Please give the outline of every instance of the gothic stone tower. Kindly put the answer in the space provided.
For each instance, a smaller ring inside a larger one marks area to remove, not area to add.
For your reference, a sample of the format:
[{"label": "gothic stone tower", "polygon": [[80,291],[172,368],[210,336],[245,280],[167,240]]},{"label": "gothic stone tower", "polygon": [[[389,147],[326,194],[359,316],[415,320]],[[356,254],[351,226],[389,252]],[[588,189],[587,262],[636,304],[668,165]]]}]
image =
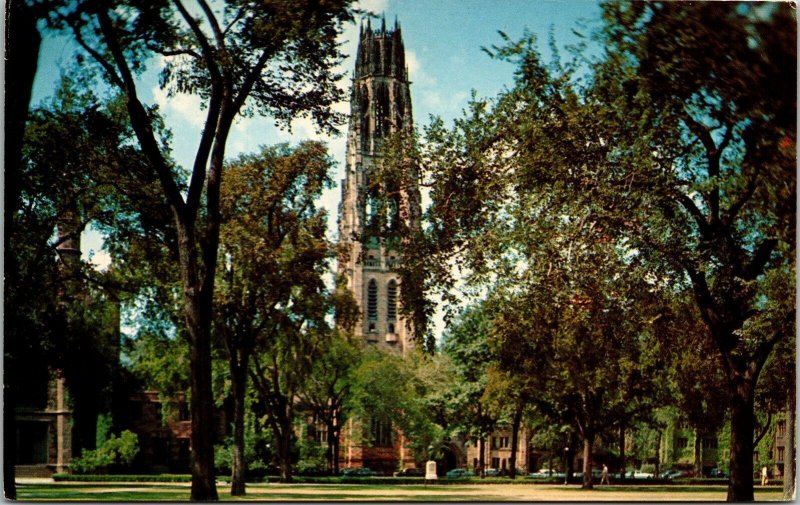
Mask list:
[{"label": "gothic stone tower", "polygon": [[[353,331],[367,343],[406,353],[413,347],[409,329],[399,307],[400,277],[393,269],[399,262],[398,253],[374,225],[377,213],[382,212],[387,221],[413,226],[419,226],[419,213],[419,187],[390,192],[394,195],[384,211],[378,211],[377,202],[390,193],[379,194],[370,183],[375,169],[381,162],[382,143],[389,135],[413,128],[409,84],[401,32],[396,22],[393,30],[387,31],[384,20],[379,30],[373,30],[369,21],[361,30],[351,96],[351,110],[347,142],[346,174],[342,184],[342,199],[339,209],[340,250],[338,268],[362,313]],[[403,435],[389,423],[377,419],[351,420],[343,430],[342,461],[345,467],[365,466],[388,475],[399,467],[414,467],[414,458]]]},{"label": "gothic stone tower", "polygon": [[[342,199],[339,210],[339,235],[343,251],[339,259],[339,272],[347,279],[347,284],[361,308],[361,317],[354,332],[369,342],[394,348],[405,354],[412,346],[409,329],[398,308],[400,280],[393,268],[398,262],[398,256],[388,241],[371,232],[370,223],[376,208],[374,194],[368,191],[372,169],[380,163],[381,143],[388,135],[413,128],[409,83],[401,31],[396,21],[393,30],[386,31],[385,20],[379,30],[373,31],[369,22],[361,30],[351,97],[351,110],[347,142],[346,176],[342,183]],[[413,188],[402,193],[400,205],[388,205],[386,219],[407,219],[418,212],[402,212],[402,208],[419,209],[419,189]]]}]

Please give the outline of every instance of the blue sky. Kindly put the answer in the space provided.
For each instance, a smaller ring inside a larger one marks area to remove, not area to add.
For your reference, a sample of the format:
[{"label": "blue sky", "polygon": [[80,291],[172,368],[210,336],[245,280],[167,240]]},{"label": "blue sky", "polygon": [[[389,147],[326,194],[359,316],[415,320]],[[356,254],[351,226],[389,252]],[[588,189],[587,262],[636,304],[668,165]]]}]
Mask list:
[{"label": "blue sky", "polygon": [[[588,29],[580,26],[581,21],[597,27],[601,7],[593,0],[362,0],[358,6],[378,14],[384,14],[389,28],[397,18],[402,29],[409,69],[414,117],[418,129],[428,123],[430,115],[437,115],[449,122],[460,114],[474,89],[479,97],[490,97],[512,85],[514,67],[509,63],[493,60],[480,49],[502,43],[498,30],[505,32],[513,40],[521,38],[526,29],[537,36],[541,52],[548,58],[548,41],[551,30],[560,49],[579,41],[572,30],[588,33]],[[340,194],[339,184],[344,174],[345,136],[329,137],[317,134],[311,122],[302,118],[294,121],[291,133],[277,129],[269,118],[250,118],[237,121],[228,143],[227,154],[231,157],[258,150],[259,146],[283,142],[296,143],[304,139],[312,138],[327,141],[331,154],[338,163],[335,179],[337,186],[325,193],[320,204],[329,210],[329,238],[336,240],[336,211]],[[195,96],[179,95],[170,99],[158,88],[156,78],[160,63],[154,60],[138,85],[142,99],[146,104],[158,103],[173,133],[174,157],[186,167],[190,166],[204,119],[199,100]],[[67,39],[48,36],[42,45],[39,68],[34,89],[33,104],[51,95],[61,71],[73,59],[74,47]],[[343,50],[348,56],[340,68],[350,77],[353,69],[359,29],[357,24],[348,26],[342,38]],[[90,231],[84,238],[84,258],[93,255],[93,261],[101,267],[108,263],[102,249],[102,239]],[[333,106],[341,112],[349,113],[349,103],[343,102]],[[349,78],[342,83],[342,87],[349,87]],[[373,20],[373,28],[381,22]]]},{"label": "blue sky", "polygon": [[[512,83],[513,65],[492,59],[480,48],[503,43],[497,31],[501,30],[514,39],[520,38],[526,28],[538,37],[542,52],[547,56],[550,27],[560,48],[578,41],[572,32],[582,19],[596,24],[600,14],[598,3],[592,0],[363,0],[358,5],[375,13],[384,13],[389,27],[397,18],[402,28],[410,74],[415,123],[420,128],[429,121],[429,115],[438,115],[449,121],[458,116],[474,88],[479,97],[493,96]],[[176,159],[185,166],[190,166],[204,117],[197,97],[181,95],[169,100],[156,84],[155,77],[159,64],[156,60],[139,84],[140,93],[146,103],[159,103],[173,132]],[[336,179],[337,185],[343,174],[344,135],[337,138],[317,135],[310,121],[302,119],[295,121],[292,133],[278,130],[267,117],[239,120],[228,143],[228,156],[256,151],[260,145],[288,141],[294,143],[309,137],[328,141],[332,155],[339,163]],[[34,92],[34,103],[50,95],[62,69],[72,60],[74,46],[64,39],[50,36],[43,43]],[[343,48],[349,55],[342,65],[348,76],[352,73],[359,25],[348,26],[343,38]],[[339,193],[338,187],[327,194],[322,203],[334,214]],[[342,112],[349,112],[349,103],[339,103],[335,107]],[[335,215],[331,216],[331,238],[335,238]],[[372,21],[376,28],[379,21]]]}]

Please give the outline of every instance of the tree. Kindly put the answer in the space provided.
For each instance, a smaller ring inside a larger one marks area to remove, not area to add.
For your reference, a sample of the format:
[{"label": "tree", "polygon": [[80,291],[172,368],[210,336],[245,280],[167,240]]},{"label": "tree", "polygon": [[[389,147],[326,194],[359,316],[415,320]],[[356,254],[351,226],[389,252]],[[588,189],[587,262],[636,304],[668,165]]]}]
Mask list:
[{"label": "tree", "polygon": [[415,354],[403,356],[393,350],[369,345],[363,352],[361,361],[351,374],[352,384],[346,406],[354,416],[371,425],[364,427],[365,442],[377,446],[385,444],[393,445],[398,431],[403,434],[404,441],[418,458],[427,457],[430,446],[439,441],[439,431],[426,408],[428,406],[425,400],[428,383],[421,378],[418,372],[422,365]]},{"label": "tree", "polygon": [[7,381],[8,394],[26,394],[10,401],[6,411],[13,416],[17,399],[46,392],[48,378],[57,375],[64,379],[69,390],[73,415],[73,445],[75,449],[94,448],[97,416],[119,408],[117,400],[123,392],[119,362],[119,315],[120,287],[114,280],[114,267],[104,272],[96,271],[80,258],[80,236],[89,224],[107,220],[114,214],[107,207],[115,192],[108,173],[134,172],[141,168],[142,156],[128,144],[130,133],[124,118],[114,112],[114,98],[101,102],[92,92],[81,88],[85,81],[73,76],[65,76],[52,99],[39,105],[29,112],[19,166],[11,167],[15,195],[5,215],[12,225],[7,231],[7,272],[5,290],[6,307],[10,310],[5,322]]},{"label": "tree", "polygon": [[332,164],[323,144],[307,142],[294,149],[284,145],[264,149],[257,155],[245,155],[234,161],[227,168],[227,183],[221,194],[221,246],[227,266],[221,271],[216,297],[217,316],[215,330],[221,337],[228,359],[234,409],[234,428],[231,491],[232,495],[245,495],[245,464],[244,459],[245,399],[250,358],[265,335],[282,315],[280,307],[291,302],[294,291],[312,282],[311,289],[317,289],[320,281],[319,264],[326,260],[327,245],[319,232],[325,213],[316,209],[315,203],[324,188],[330,184],[329,174]]},{"label": "tree", "polygon": [[327,348],[321,356],[315,360],[308,378],[299,394],[303,404],[311,409],[317,418],[325,424],[327,431],[327,445],[326,456],[328,472],[332,475],[339,475],[339,454],[341,430],[346,418],[346,405],[353,383],[351,374],[360,364],[361,350],[356,342],[352,342],[352,337],[346,333],[335,331]]},{"label": "tree", "polygon": [[623,174],[635,189],[640,181],[648,185],[635,190],[650,206],[636,205],[625,217],[634,217],[628,229],[658,260],[689,280],[697,308],[719,352],[731,402],[731,478],[727,498],[734,501],[753,500],[752,471],[754,393],[761,370],[776,343],[787,336],[782,320],[794,321],[793,309],[773,315],[775,325],[756,334],[750,331],[769,312],[762,302],[764,281],[776,275],[787,275],[794,258],[796,105],[794,77],[782,75],[786,64],[796,61],[796,24],[793,11],[783,4],[761,11],[753,4],[688,5],[667,3],[647,5],[610,4],[604,11],[609,24],[605,34],[612,49],[605,65],[597,68],[597,99],[607,104],[616,124],[630,124],[634,135],[614,138],[613,142],[628,159]]},{"label": "tree", "polygon": [[[611,2],[604,7],[605,25],[598,38],[608,50],[594,61],[542,64],[531,36],[488,52],[518,64],[514,87],[491,103],[476,100],[455,126],[461,134],[451,135],[437,122],[427,130],[433,153],[423,164],[434,174],[433,209],[452,243],[471,243],[466,256],[484,264],[500,234],[483,234],[483,243],[475,238],[486,222],[507,220],[502,203],[516,193],[524,203],[550,193],[553,212],[560,212],[561,203],[570,203],[588,214],[566,213],[586,230],[592,227],[627,249],[658,288],[690,289],[706,330],[718,349],[731,401],[731,478],[728,494],[729,500],[752,500],[752,460],[754,392],[761,369],[776,343],[786,337],[784,322],[794,320],[794,310],[772,311],[762,285],[773,275],[791,275],[794,255],[796,109],[794,76],[783,76],[783,69],[796,61],[796,31],[793,11],[786,5],[653,3]],[[533,231],[542,226],[541,214],[531,214],[527,221]],[[754,324],[769,314],[771,325]]]},{"label": "tree", "polygon": [[493,405],[493,409],[504,414],[500,422],[507,424],[510,414],[511,434],[509,464],[509,477],[514,480],[517,471],[516,464],[519,441],[519,435],[524,415],[529,402],[527,395],[531,388],[527,384],[527,378],[520,375],[511,374],[494,365],[488,371],[488,382],[484,397]]},{"label": "tree", "polygon": [[[236,116],[259,111],[285,122],[299,114],[311,114],[321,126],[331,128],[338,118],[327,106],[340,97],[335,82],[338,77],[330,70],[339,56],[335,40],[342,23],[352,18],[348,0],[328,2],[324,9],[316,2],[227,2],[221,15],[204,0],[198,0],[199,17],[189,11],[181,0],[152,2],[80,2],[52,11],[53,22],[68,28],[84,52],[98,65],[109,84],[124,94],[132,128],[168,203],[179,238],[178,251],[190,361],[192,440],[192,500],[217,500],[213,464],[210,330],[220,228],[220,198],[226,142]],[[155,136],[153,111],[141,102],[135,77],[149,59],[159,54],[167,58],[161,82],[173,94],[179,90],[196,94],[204,100],[206,119],[188,181],[178,175],[168,160],[168,147]]]},{"label": "tree", "polygon": [[488,341],[491,317],[482,304],[465,309],[458,320],[450,326],[443,336],[442,352],[451,358],[459,378],[455,384],[456,390],[453,400],[466,415],[462,417],[459,423],[461,431],[474,441],[478,442],[479,456],[478,471],[483,479],[485,467],[485,447],[486,439],[491,433],[496,425],[500,411],[485,395],[488,385],[490,368],[496,359],[491,350]]},{"label": "tree", "polygon": [[[724,375],[719,366],[719,353],[706,331],[689,291],[671,293],[665,292],[659,314],[653,326],[665,357],[665,377],[670,390],[665,405],[675,406],[681,420],[694,430],[694,455],[695,475],[703,477],[702,456],[704,440],[716,436],[725,421],[730,401],[726,392]],[[707,356],[700,361],[696,356]]]}]

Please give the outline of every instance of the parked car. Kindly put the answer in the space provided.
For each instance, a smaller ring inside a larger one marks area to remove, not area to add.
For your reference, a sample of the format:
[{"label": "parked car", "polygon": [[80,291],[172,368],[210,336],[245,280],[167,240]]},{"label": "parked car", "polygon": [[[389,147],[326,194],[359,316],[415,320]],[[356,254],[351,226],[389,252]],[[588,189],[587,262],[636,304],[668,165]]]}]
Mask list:
[{"label": "parked car", "polygon": [[420,468],[406,468],[394,473],[394,477],[424,477],[425,473],[424,469]]},{"label": "parked car", "polygon": [[484,475],[488,477],[491,476],[499,476],[501,473],[499,469],[494,468],[490,468],[485,470]]},{"label": "parked car", "polygon": [[671,479],[680,478],[685,476],[685,472],[675,469],[671,469],[666,471],[661,474],[661,478],[666,479]]},{"label": "parked car", "polygon": [[710,470],[710,477],[715,478],[728,478],[729,476],[727,473],[715,467]]},{"label": "parked car", "polygon": [[460,468],[456,468],[447,472],[446,475],[447,478],[457,478],[472,477],[475,475],[473,472]]},{"label": "parked car", "polygon": [[562,472],[560,473],[552,470],[544,469],[544,468],[537,471],[538,472],[529,473],[528,476],[530,478],[558,478],[563,479],[566,475]]},{"label": "parked car", "polygon": [[380,473],[372,470],[366,467],[362,467],[360,468],[351,468],[345,469],[342,473],[343,476],[354,477],[368,477],[381,475]]}]

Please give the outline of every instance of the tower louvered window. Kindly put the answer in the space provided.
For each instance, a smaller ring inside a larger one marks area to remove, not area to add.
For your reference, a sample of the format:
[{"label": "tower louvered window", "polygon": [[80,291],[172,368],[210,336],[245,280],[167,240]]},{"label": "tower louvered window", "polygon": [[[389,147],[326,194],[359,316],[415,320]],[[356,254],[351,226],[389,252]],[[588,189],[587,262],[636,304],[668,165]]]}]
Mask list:
[{"label": "tower louvered window", "polygon": [[387,287],[387,319],[392,321],[396,319],[397,313],[397,284],[394,280],[390,280]]},{"label": "tower louvered window", "polygon": [[370,320],[377,320],[378,294],[378,289],[377,282],[373,279],[368,282],[367,299],[367,318]]}]

